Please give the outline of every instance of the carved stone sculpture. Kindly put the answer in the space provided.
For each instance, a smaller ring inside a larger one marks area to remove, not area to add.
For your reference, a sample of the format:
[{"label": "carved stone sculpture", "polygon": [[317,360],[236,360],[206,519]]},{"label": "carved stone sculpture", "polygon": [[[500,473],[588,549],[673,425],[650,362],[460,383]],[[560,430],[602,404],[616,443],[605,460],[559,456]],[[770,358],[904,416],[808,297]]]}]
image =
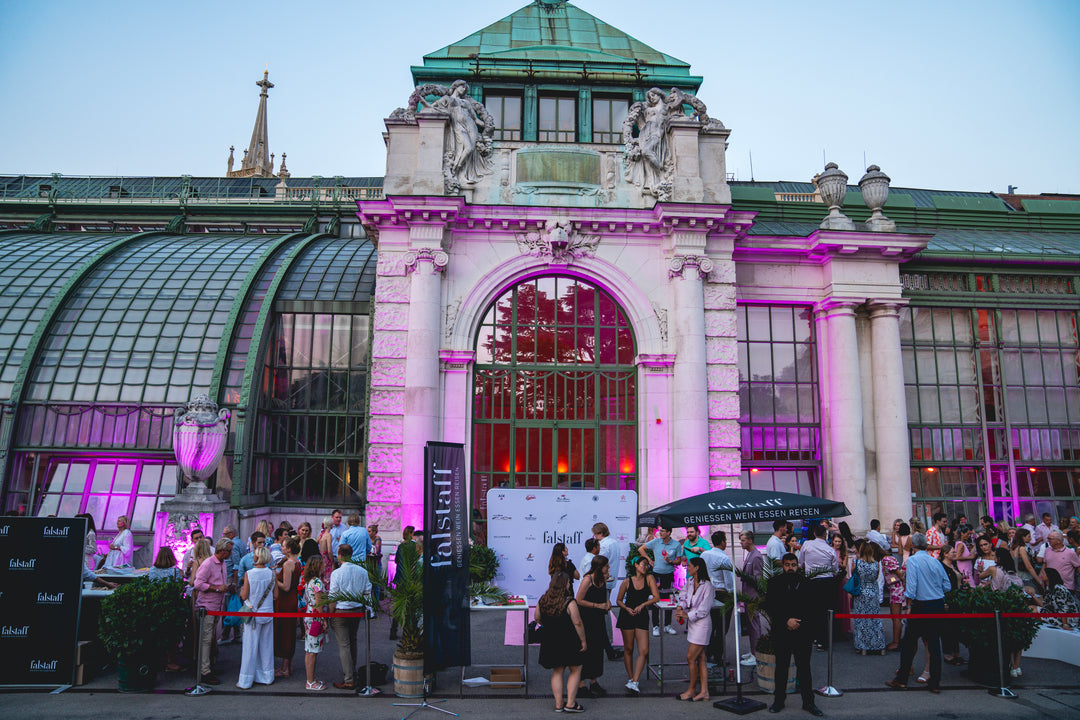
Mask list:
[{"label": "carved stone sculpture", "polygon": [[888,198],[891,179],[876,165],[869,165],[866,174],[859,180],[859,186],[865,203],[871,211],[871,215],[866,222],[867,229],[878,232],[896,232],[896,224],[882,213],[882,209]]},{"label": "carved stone sculpture", "polygon": [[840,209],[846,195],[848,176],[838,168],[838,164],[830,162],[826,164],[824,172],[817,176],[816,183],[824,202],[829,208],[829,215],[820,223],[820,228],[826,230],[854,230],[854,224]]},{"label": "carved stone sculpture", "polygon": [[626,179],[636,185],[642,193],[651,195],[662,201],[670,199],[672,190],[672,177],[674,170],[674,156],[670,148],[669,127],[671,119],[684,116],[683,105],[688,103],[693,109],[693,117],[706,127],[710,126],[706,106],[697,98],[673,87],[666,97],[660,89],[654,87],[647,92],[645,101],[632,104],[624,121],[622,137],[626,162]]},{"label": "carved stone sculpture", "polygon": [[569,220],[551,218],[545,221],[543,229],[533,232],[517,234],[517,241],[520,253],[544,259],[550,264],[567,265],[574,259],[595,254],[600,239],[598,235],[589,235],[581,234],[574,230]]},{"label": "carved stone sculpture", "polygon": [[[443,170],[446,192],[452,194],[460,192],[462,186],[474,184],[481,177],[491,172],[491,158],[494,129],[494,120],[484,105],[469,96],[469,85],[463,80],[457,80],[449,87],[436,84],[428,84],[417,87],[410,97],[407,108],[399,108],[391,114],[391,118],[415,122],[417,105],[426,110],[445,112],[450,118],[448,147],[444,157]],[[428,96],[437,96],[435,100],[428,101]]]}]

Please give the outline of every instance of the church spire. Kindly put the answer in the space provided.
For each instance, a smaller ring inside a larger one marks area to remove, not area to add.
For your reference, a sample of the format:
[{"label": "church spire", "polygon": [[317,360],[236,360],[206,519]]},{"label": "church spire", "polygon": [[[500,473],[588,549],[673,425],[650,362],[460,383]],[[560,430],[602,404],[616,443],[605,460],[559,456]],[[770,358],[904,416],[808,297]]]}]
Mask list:
[{"label": "church spire", "polygon": [[257,114],[250,142],[242,161],[240,170],[228,172],[227,177],[273,177],[273,165],[269,149],[267,118],[267,108],[268,90],[275,85],[268,80],[268,70],[264,70],[264,78],[255,84],[261,89]]}]

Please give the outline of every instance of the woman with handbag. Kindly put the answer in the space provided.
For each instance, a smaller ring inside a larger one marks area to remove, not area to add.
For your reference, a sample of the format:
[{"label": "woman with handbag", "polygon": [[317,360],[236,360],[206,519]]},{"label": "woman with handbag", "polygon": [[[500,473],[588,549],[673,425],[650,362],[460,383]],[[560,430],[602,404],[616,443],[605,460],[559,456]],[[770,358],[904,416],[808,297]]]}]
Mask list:
[{"label": "woman with handbag", "polygon": [[[279,613],[294,613],[298,611],[298,602],[299,598],[297,590],[301,574],[301,566],[297,556],[299,549],[299,541],[292,536],[282,542],[283,556],[282,563],[275,580],[279,600],[277,604]],[[287,677],[291,676],[292,662],[296,644],[296,618],[274,618],[274,656],[282,658],[282,667],[275,671],[275,677]]]},{"label": "woman with handbag", "polygon": [[[242,660],[237,687],[248,690],[254,682],[270,686],[274,681],[273,628],[272,617],[248,617],[242,640]],[[253,556],[254,567],[245,574],[240,596],[245,602],[244,612],[273,613],[277,591],[274,572],[266,566],[272,561],[272,555],[266,547],[255,549]]]},{"label": "woman with handbag", "polygon": [[[306,691],[321,691],[326,687],[324,682],[315,680],[315,671],[318,655],[325,644],[328,633],[325,619],[311,617],[303,619],[306,680]],[[325,599],[326,588],[322,580],[323,561],[320,555],[310,557],[304,569],[305,596],[306,610],[308,614],[325,612],[325,608],[320,608],[319,604]]]},{"label": "woman with handbag", "polygon": [[[858,556],[855,560],[851,580],[845,588],[852,598],[852,613],[857,614],[877,614],[880,604],[878,577],[881,570],[881,564],[877,559],[874,547],[880,549],[875,543],[866,541],[860,546]],[[882,620],[866,618],[853,620],[854,648],[859,655],[875,654],[885,655],[886,645]],[[856,592],[851,593],[850,584],[858,585]]]}]

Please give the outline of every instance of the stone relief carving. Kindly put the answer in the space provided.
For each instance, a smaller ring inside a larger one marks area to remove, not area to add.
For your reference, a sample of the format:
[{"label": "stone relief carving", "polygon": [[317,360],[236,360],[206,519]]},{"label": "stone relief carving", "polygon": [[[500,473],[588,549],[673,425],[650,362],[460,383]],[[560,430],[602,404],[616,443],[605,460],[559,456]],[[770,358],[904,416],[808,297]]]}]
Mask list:
[{"label": "stone relief carving", "polygon": [[594,255],[600,240],[600,236],[582,234],[574,230],[570,221],[551,218],[545,221],[543,229],[533,232],[517,234],[518,249],[521,253],[544,259],[550,264],[568,264],[577,258]]},{"label": "stone relief carving", "polygon": [[682,105],[687,104],[693,108],[693,118],[705,127],[712,127],[704,102],[674,87],[666,96],[659,88],[654,87],[647,92],[645,101],[632,104],[623,125],[624,156],[626,160],[625,178],[636,185],[642,193],[654,196],[659,201],[670,200],[672,189],[672,177],[674,170],[674,156],[670,148],[669,128],[671,119],[685,117]]},{"label": "stone relief carving", "polygon": [[[415,123],[418,104],[424,110],[443,112],[449,115],[449,146],[444,156],[443,170],[446,192],[452,194],[460,192],[462,186],[475,184],[481,177],[491,172],[491,159],[494,129],[494,120],[484,105],[470,97],[468,83],[463,80],[457,80],[449,87],[436,84],[427,84],[417,87],[410,97],[407,108],[398,108],[391,113],[391,118]],[[437,96],[434,101],[428,101],[428,96]]]},{"label": "stone relief carving", "polygon": [[430,262],[434,272],[440,272],[445,270],[449,260],[449,256],[445,251],[423,248],[421,249],[408,251],[403,257],[405,268],[407,272],[414,272],[417,268],[418,264],[423,261]]},{"label": "stone relief carving", "polygon": [[667,344],[668,338],[668,310],[655,302],[651,304],[658,321],[662,342]]},{"label": "stone relief carving", "polygon": [[682,275],[684,268],[689,267],[695,267],[703,278],[709,274],[714,268],[714,264],[712,260],[706,256],[688,255],[680,255],[672,258],[669,262],[669,278],[677,277]]},{"label": "stone relief carving", "polygon": [[463,300],[463,296],[458,296],[453,303],[447,304],[446,313],[444,335],[446,339],[450,339],[452,335]]}]

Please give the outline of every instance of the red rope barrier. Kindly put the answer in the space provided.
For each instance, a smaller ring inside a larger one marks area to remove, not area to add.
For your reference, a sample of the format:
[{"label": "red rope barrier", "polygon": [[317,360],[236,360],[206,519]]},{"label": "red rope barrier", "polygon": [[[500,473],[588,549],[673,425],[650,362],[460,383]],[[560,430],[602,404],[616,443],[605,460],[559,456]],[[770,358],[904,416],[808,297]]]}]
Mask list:
[{"label": "red rope barrier", "polygon": [[[871,619],[898,618],[921,619],[994,619],[995,613],[968,613],[962,614],[940,613],[930,613],[926,614],[914,613],[892,614],[862,614],[838,613],[834,617],[838,619]],[[1001,618],[1080,618],[1080,613],[1001,613]]]},{"label": "red rope barrier", "polygon": [[281,618],[361,618],[365,617],[365,613],[361,612],[356,612],[348,613],[344,612],[334,613],[307,613],[303,612],[281,613],[273,613],[230,611],[216,611],[206,610],[207,616],[224,617],[258,617]]}]

